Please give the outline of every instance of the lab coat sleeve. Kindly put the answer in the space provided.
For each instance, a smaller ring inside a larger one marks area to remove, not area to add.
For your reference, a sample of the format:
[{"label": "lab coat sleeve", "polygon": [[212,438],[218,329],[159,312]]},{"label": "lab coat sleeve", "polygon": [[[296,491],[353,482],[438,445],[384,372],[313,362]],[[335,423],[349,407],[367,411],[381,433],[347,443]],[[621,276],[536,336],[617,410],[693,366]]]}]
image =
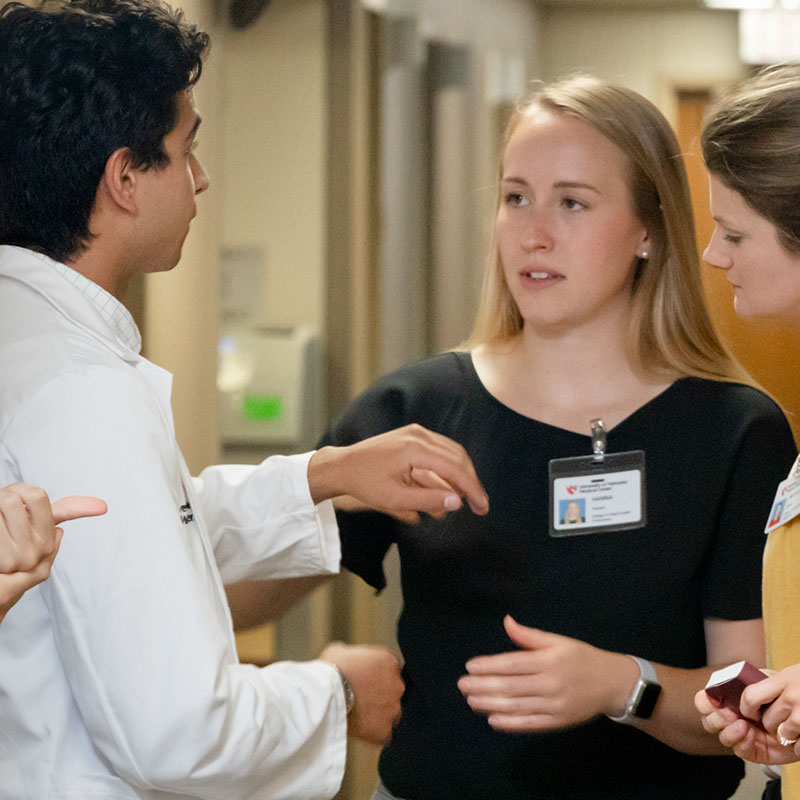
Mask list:
[{"label": "lab coat sleeve", "polygon": [[108,515],[69,523],[50,579],[40,587],[52,618],[53,634],[67,682],[94,745],[112,771],[134,786],[206,798],[272,800],[331,797],[337,790],[343,773],[346,741],[346,712],[338,675],[328,663],[280,664],[261,669],[236,663],[230,629],[220,617],[218,582],[197,538],[180,518],[179,460],[170,418],[134,368],[90,366],[54,379],[31,399],[4,434],[4,446],[16,458],[21,478],[47,487],[53,497],[79,493],[106,498]]},{"label": "lab coat sleeve", "polygon": [[213,543],[216,560],[225,584],[246,578],[275,579],[338,572],[340,558],[340,542],[335,513],[330,500],[315,506],[311,498],[307,478],[308,464],[313,452],[294,456],[272,456],[257,466],[228,465],[206,468],[193,483],[202,511],[202,518]]}]

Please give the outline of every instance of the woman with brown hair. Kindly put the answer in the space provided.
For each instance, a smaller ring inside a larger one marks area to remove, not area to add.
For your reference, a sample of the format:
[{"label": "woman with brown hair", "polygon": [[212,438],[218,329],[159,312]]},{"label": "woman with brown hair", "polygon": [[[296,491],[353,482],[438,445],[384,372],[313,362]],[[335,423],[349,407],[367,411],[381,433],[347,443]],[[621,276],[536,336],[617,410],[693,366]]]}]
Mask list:
[{"label": "woman with brown hair", "polygon": [[[709,171],[711,210],[717,225],[704,256],[707,262],[726,271],[733,288],[736,313],[743,318],[772,317],[800,321],[800,66],[780,65],[766,69],[731,89],[711,111],[702,136],[703,154]],[[708,730],[719,733],[720,741],[748,760],[770,764],[787,764],[800,760],[800,548],[797,543],[798,519],[784,512],[784,524],[769,531],[764,560],[764,611],[769,666],[779,672],[745,690],[741,699],[742,718],[732,710],[716,709],[703,692],[695,700]],[[793,765],[782,772],[782,797],[800,799],[800,765]],[[797,471],[793,468],[789,487]]]}]

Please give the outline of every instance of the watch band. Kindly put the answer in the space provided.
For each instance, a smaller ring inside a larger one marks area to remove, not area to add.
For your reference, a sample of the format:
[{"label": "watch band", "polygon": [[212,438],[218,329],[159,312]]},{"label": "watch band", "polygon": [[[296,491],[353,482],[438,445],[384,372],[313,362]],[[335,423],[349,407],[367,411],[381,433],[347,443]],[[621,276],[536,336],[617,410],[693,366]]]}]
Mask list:
[{"label": "watch band", "polygon": [[651,717],[662,688],[658,682],[656,671],[652,663],[636,656],[628,655],[637,663],[640,672],[639,677],[627,702],[625,712],[620,716],[606,715],[613,721],[624,724],[631,724],[637,719],[646,719]]},{"label": "watch band", "polygon": [[346,714],[348,717],[351,713],[355,704],[355,695],[349,680],[343,671],[338,666],[333,665],[338,673],[342,686],[345,698]]}]

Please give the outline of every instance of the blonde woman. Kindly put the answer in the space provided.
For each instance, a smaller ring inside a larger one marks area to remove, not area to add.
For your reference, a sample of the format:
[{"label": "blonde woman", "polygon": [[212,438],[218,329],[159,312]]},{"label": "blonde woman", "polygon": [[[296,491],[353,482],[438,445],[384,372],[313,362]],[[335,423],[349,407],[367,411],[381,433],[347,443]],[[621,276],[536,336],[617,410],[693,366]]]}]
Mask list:
[{"label": "blonde woman", "polygon": [[[711,265],[725,270],[733,287],[735,310],[743,318],[774,317],[800,321],[800,66],[782,65],[766,69],[731,90],[711,112],[703,134],[703,152],[710,175],[711,209],[717,225],[704,257]],[[764,561],[764,610],[769,665],[779,672],[745,690],[741,702],[742,719],[734,711],[716,710],[702,691],[696,701],[709,731],[718,732],[720,740],[748,760],[771,764],[787,764],[800,760],[800,566],[799,519],[783,517],[787,523],[770,531]],[[783,769],[782,788],[772,784],[769,796],[793,800],[800,798],[800,764]],[[753,724],[760,719],[764,727]]]},{"label": "blonde woman", "polygon": [[[774,403],[751,386],[717,340],[704,306],[689,198],[679,150],[669,126],[652,104],[634,93],[585,76],[539,88],[510,121],[502,159],[492,261],[488,266],[475,331],[467,347],[397,371],[379,381],[355,402],[326,439],[340,445],[414,421],[463,443],[493,503],[486,518],[464,511],[411,526],[376,513],[339,513],[344,565],[379,590],[385,585],[381,562],[392,543],[400,550],[404,603],[397,636],[405,659],[403,716],[380,760],[381,783],[373,797],[412,800],[572,800],[728,798],[742,775],[741,761],[723,757],[720,742],[703,730],[691,700],[713,665],[763,657],[759,568],[765,519],[776,481],[784,474],[795,453],[787,423]],[[584,522],[562,524],[570,499],[584,501]]]}]

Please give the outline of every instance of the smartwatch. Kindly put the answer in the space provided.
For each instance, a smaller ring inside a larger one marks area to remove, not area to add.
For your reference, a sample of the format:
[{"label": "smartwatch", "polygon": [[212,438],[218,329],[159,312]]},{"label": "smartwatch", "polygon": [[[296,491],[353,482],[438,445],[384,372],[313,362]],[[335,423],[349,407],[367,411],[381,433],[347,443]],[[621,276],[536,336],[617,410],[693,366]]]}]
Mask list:
[{"label": "smartwatch", "polygon": [[606,715],[613,721],[624,724],[631,724],[637,719],[649,719],[653,713],[662,688],[658,681],[654,666],[647,660],[634,656],[630,656],[637,664],[640,671],[639,677],[627,702],[625,712],[620,716]]}]

